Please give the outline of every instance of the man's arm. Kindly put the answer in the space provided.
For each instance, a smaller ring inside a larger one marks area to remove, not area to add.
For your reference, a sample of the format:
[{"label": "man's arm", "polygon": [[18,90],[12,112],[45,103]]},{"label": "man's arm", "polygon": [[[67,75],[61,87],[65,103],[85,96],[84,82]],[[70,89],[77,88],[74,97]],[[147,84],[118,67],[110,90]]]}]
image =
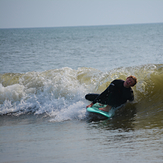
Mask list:
[{"label": "man's arm", "polygon": [[112,82],[107,88],[107,89],[100,94],[92,103],[95,104],[97,102],[101,103],[102,99],[104,99],[109,96],[110,93],[114,90],[114,86],[115,86]]}]

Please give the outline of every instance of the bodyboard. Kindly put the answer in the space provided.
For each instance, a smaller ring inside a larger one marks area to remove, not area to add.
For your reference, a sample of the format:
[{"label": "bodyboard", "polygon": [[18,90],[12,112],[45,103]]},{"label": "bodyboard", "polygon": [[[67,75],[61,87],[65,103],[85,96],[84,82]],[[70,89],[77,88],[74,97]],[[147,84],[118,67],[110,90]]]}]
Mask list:
[{"label": "bodyboard", "polygon": [[99,108],[106,107],[106,105],[98,104],[100,103],[95,103],[92,107],[88,107],[87,110],[88,112],[101,114],[102,115],[108,118],[112,118],[110,117],[114,116],[115,112],[114,108],[110,108],[112,109],[108,112],[104,112],[106,111],[99,110]]}]

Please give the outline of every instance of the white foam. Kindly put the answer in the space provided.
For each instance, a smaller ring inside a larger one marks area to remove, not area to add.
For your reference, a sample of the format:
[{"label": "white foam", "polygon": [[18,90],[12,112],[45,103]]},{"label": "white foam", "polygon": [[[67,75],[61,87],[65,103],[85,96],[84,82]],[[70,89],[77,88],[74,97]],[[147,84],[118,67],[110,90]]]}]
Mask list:
[{"label": "white foam", "polygon": [[50,120],[52,122],[59,122],[69,120],[75,119],[79,119],[80,120],[85,118],[86,109],[85,108],[85,103],[81,101],[77,101],[79,102],[73,103],[73,104],[61,109],[56,115],[55,111],[53,114],[50,115],[53,117],[55,117]]},{"label": "white foam", "polygon": [[0,86],[0,115],[6,114],[13,113],[18,116],[19,115],[24,114],[28,112],[32,112],[35,114],[43,114],[45,113],[51,117],[52,117],[51,121],[62,121],[70,119],[83,119],[85,115],[85,102],[84,97],[87,92],[84,83],[82,85],[77,78],[78,71],[68,68],[64,68],[57,70],[51,70],[39,73],[30,72],[23,75],[18,78],[20,83],[4,87],[1,83]]},{"label": "white foam", "polygon": [[5,87],[2,86],[2,84],[0,84],[0,103],[2,103],[6,100],[13,101],[17,101],[21,99],[23,95],[24,91],[24,86],[19,84],[16,84]]}]

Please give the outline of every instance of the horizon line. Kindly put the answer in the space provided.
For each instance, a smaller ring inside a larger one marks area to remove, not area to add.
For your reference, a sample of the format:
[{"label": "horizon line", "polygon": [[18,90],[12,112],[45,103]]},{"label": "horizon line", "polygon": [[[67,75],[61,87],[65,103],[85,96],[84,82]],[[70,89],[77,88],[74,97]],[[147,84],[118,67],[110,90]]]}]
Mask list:
[{"label": "horizon line", "polygon": [[74,25],[60,26],[42,26],[38,27],[40,26],[36,27],[3,27],[1,28],[0,26],[0,29],[25,29],[40,28],[59,28],[74,27],[86,27],[101,26],[109,26],[124,25],[139,25],[143,24],[141,25],[145,24],[143,25],[148,24],[162,24],[163,22],[152,22],[150,23],[131,23],[117,24],[119,23],[115,24],[110,24],[96,25]]}]

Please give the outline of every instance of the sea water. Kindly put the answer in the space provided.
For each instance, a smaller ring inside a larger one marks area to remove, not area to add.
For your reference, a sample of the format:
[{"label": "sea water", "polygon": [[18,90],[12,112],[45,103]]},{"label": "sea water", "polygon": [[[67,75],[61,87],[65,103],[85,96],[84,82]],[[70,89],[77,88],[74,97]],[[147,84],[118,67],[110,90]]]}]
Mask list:
[{"label": "sea water", "polygon": [[[0,29],[0,162],[56,162],[60,163],[65,162],[134,162],[162,162],[163,158],[163,104],[162,100],[163,90],[163,43],[163,23],[155,24],[118,25],[102,26],[74,27],[39,28],[17,29]],[[138,79],[138,83],[133,89],[135,98],[134,102],[128,103],[117,111],[116,115],[112,119],[94,121],[89,117],[85,107],[90,103],[83,97],[88,93],[100,93],[109,85],[111,81],[118,78],[123,80],[130,75],[135,75]]]}]

